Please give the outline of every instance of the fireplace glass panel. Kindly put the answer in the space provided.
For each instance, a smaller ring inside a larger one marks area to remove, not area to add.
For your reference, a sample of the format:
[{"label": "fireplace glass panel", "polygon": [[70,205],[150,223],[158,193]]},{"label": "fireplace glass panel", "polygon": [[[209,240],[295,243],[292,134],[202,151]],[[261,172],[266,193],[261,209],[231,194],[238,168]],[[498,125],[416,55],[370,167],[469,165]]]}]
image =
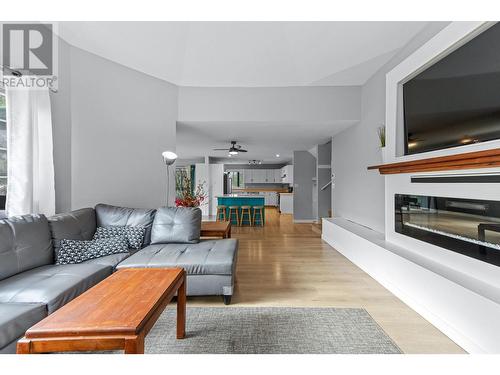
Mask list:
[{"label": "fireplace glass panel", "polygon": [[493,264],[500,265],[500,201],[494,201],[456,198],[395,194],[395,228],[396,232]]}]

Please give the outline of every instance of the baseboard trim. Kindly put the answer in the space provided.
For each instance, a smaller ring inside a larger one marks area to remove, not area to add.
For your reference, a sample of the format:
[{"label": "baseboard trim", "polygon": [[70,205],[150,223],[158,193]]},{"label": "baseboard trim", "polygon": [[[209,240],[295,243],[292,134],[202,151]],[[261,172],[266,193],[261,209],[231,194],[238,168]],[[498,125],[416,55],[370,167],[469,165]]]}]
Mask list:
[{"label": "baseboard trim", "polygon": [[293,222],[298,224],[303,223],[309,223],[309,224],[317,222],[318,221],[310,219],[304,220],[298,220],[294,219]]}]

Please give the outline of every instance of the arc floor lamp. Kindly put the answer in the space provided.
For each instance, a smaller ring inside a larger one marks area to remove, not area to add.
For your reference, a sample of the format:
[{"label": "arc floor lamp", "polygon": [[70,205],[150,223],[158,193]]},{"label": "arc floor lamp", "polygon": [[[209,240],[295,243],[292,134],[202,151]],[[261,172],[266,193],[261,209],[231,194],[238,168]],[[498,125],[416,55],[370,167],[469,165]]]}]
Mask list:
[{"label": "arc floor lamp", "polygon": [[169,206],[169,181],[170,177],[169,168],[176,160],[178,158],[177,154],[171,151],[165,151],[163,152],[162,153],[162,157],[167,169],[167,182],[166,201],[166,205]]}]

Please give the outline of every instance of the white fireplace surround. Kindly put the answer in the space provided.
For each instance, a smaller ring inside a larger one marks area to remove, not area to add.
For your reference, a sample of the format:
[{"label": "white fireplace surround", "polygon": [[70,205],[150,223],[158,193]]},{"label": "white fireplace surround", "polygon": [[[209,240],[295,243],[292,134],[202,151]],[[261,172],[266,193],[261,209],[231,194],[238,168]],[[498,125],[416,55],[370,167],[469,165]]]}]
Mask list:
[{"label": "white fireplace surround", "polygon": [[[500,319],[493,317],[500,316],[500,267],[495,266],[421,241],[395,232],[394,197],[395,193],[446,197],[500,200],[500,185],[492,183],[411,183],[411,176],[434,174],[420,173],[385,175],[385,234],[377,233],[354,223],[347,223],[342,218],[324,221],[323,239],[359,266],[466,350],[475,353],[500,353]],[[465,43],[493,24],[486,22],[453,22],[445,28],[387,74],[386,79],[386,127],[388,159],[386,163],[397,162],[476,151],[500,147],[499,140],[406,156],[402,155],[404,137],[401,110],[402,84],[444,56]],[[479,170],[440,172],[436,174],[500,173],[500,168]]]}]

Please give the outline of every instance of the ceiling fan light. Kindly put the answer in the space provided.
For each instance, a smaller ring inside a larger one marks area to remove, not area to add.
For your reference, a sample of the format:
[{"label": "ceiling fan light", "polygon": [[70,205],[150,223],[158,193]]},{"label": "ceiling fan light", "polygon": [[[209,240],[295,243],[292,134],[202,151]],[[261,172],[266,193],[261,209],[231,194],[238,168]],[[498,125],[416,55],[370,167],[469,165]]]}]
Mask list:
[{"label": "ceiling fan light", "polygon": [[237,155],[238,153],[238,151],[234,150],[230,150],[229,153],[231,155]]}]

